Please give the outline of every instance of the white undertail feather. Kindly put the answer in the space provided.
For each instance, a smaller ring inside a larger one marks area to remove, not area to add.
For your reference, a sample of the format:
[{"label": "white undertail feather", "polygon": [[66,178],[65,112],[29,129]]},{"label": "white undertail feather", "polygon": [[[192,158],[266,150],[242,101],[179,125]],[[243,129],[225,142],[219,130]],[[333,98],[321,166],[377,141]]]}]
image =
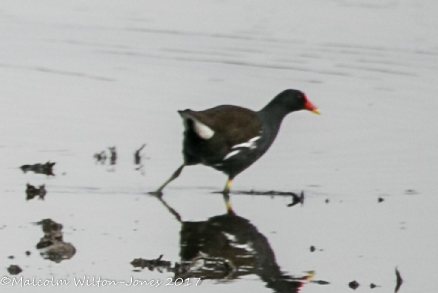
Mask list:
[{"label": "white undertail feather", "polygon": [[209,127],[202,123],[197,120],[193,120],[194,122],[194,128],[196,133],[203,139],[207,140],[211,138],[214,135],[214,131]]},{"label": "white undertail feather", "polygon": [[187,120],[189,119],[193,121],[193,124],[194,130],[199,137],[205,140],[209,140],[213,136],[215,132],[209,127],[198,120],[192,116],[187,114],[183,114],[182,116],[184,123],[184,127],[187,128],[188,126]]}]

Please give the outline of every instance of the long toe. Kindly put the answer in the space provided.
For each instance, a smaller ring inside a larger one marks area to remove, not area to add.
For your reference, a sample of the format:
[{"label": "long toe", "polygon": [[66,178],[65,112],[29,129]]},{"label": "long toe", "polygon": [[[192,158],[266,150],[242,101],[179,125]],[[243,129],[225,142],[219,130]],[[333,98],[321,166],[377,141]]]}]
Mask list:
[{"label": "long toe", "polygon": [[160,198],[163,196],[163,192],[161,191],[151,191],[153,192],[148,192],[148,194],[156,196]]}]

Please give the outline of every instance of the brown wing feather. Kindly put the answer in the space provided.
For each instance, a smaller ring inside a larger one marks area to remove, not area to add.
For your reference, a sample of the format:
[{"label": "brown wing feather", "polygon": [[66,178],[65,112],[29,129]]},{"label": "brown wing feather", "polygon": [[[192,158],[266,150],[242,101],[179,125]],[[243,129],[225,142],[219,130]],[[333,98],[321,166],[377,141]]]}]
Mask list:
[{"label": "brown wing feather", "polygon": [[254,111],[242,107],[227,105],[224,105],[201,111],[197,111],[187,110],[185,111],[194,117],[214,130],[217,134],[222,136],[222,137],[229,147],[248,141],[250,139],[259,135],[262,126],[258,117]]}]

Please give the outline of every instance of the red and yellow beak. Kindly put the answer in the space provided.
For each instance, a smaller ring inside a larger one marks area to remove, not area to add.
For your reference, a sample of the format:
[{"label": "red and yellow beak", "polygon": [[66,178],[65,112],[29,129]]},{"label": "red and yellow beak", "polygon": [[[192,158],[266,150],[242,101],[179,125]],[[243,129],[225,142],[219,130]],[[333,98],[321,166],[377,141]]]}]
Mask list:
[{"label": "red and yellow beak", "polygon": [[309,100],[306,100],[304,107],[305,109],[310,111],[316,114],[320,114],[320,112],[316,106],[312,104]]}]

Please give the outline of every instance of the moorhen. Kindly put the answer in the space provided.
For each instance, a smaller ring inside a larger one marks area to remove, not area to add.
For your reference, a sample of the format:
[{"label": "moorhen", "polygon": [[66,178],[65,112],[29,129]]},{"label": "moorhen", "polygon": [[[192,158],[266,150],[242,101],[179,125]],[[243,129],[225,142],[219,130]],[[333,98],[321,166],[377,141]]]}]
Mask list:
[{"label": "moorhen", "polygon": [[304,93],[298,90],[288,89],[279,94],[262,109],[257,112],[239,106],[223,105],[202,111],[194,111],[189,109],[177,112],[182,116],[185,129],[183,144],[183,150],[184,162],[173,174],[170,178],[161,185],[156,191],[150,193],[160,196],[165,186],[178,177],[185,166],[203,164],[225,173],[229,176],[222,194],[227,196],[226,200],[227,208],[231,210],[228,200],[228,196],[233,178],[247,168],[263,155],[271,145],[275,139],[283,119],[289,113],[300,110],[309,110],[319,115],[318,109],[309,101]]}]

